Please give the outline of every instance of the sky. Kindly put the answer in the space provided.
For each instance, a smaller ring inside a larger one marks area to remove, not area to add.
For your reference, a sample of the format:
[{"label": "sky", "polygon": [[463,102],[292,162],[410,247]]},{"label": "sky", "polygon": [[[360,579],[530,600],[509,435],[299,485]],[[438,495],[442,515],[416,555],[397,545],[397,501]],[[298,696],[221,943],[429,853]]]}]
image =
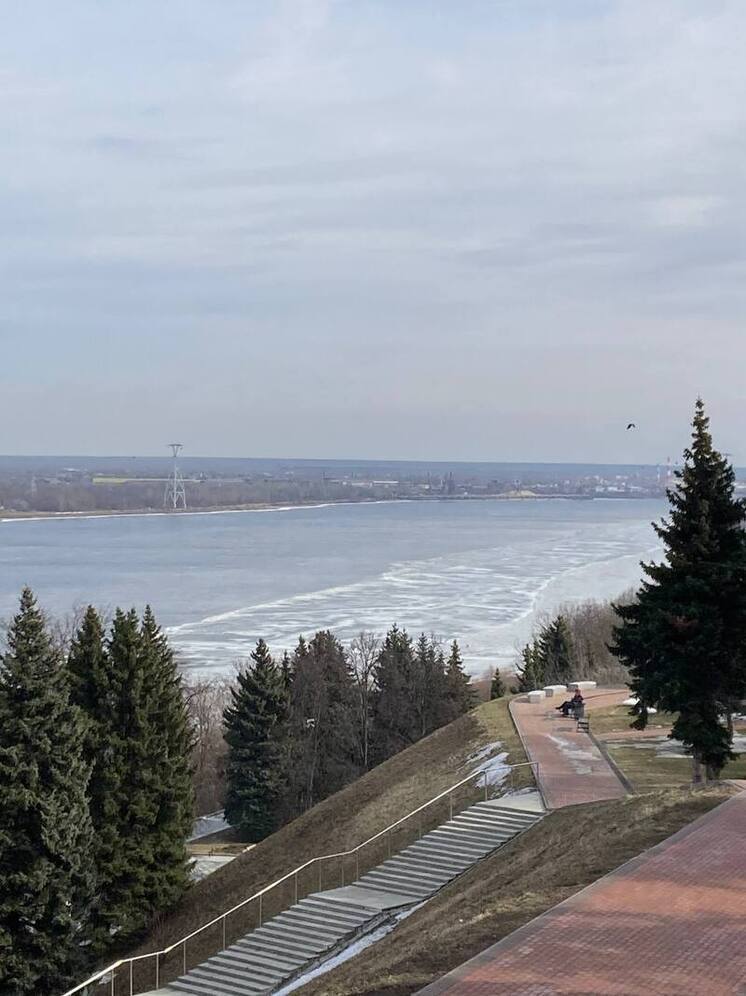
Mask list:
[{"label": "sky", "polygon": [[544,0],[215,0],[30,1],[4,5],[0,55],[0,453],[160,454],[174,437],[193,455],[408,459],[656,462],[681,453],[697,394],[707,401],[717,445],[746,465],[746,258],[744,180],[746,161],[746,4],[741,0]]}]

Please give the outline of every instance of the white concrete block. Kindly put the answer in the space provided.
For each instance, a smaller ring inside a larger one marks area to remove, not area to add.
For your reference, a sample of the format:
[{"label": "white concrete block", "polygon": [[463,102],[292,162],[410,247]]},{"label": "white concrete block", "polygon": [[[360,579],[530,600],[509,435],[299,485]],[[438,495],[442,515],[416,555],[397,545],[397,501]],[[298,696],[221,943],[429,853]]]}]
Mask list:
[{"label": "white concrete block", "polygon": [[597,682],[593,681],[577,681],[568,683],[567,688],[572,691],[578,689],[582,691],[595,689],[597,686]]},{"label": "white concrete block", "polygon": [[545,694],[543,690],[533,690],[528,693],[528,702],[533,704],[541,701],[545,698]]},{"label": "white concrete block", "polygon": [[547,698],[553,697],[555,695],[562,695],[566,694],[567,689],[565,685],[548,685],[550,686],[545,686],[543,690]]}]

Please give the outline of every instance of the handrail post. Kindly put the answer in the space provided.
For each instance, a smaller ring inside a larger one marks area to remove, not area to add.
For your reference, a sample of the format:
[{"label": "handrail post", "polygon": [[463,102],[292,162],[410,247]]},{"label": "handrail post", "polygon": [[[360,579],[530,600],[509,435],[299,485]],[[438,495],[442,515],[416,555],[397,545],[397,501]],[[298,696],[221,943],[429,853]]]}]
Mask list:
[{"label": "handrail post", "polygon": [[260,893],[259,898],[259,926],[263,925],[262,924],[263,918],[263,893]]},{"label": "handrail post", "polygon": [[298,899],[298,873],[296,870],[294,877],[294,900],[297,905]]},{"label": "handrail post", "polygon": [[226,944],[226,924],[227,914],[222,917],[222,939],[223,949],[225,949],[227,945]]},{"label": "handrail post", "polygon": [[449,820],[453,820],[453,797],[451,792],[449,792]]},{"label": "handrail post", "polygon": [[322,862],[323,861],[319,860],[319,891],[322,891]]},{"label": "handrail post", "polygon": [[486,802],[488,799],[488,779],[487,771],[484,772],[484,798]]},{"label": "handrail post", "polygon": [[360,865],[359,850],[356,850],[356,879],[360,879]]},{"label": "handrail post", "polygon": [[388,857],[390,858],[391,856],[391,832],[390,827],[387,832]]},{"label": "handrail post", "polygon": [[110,988],[111,996],[114,996],[115,992],[115,971],[112,971],[111,976],[111,986]]},{"label": "handrail post", "polygon": [[185,974],[187,971],[187,964],[186,943],[185,939],[182,946],[183,950],[183,970]]},{"label": "handrail post", "polygon": [[160,953],[157,953],[155,960],[155,981],[156,989],[160,988]]},{"label": "handrail post", "polygon": [[133,982],[133,962],[134,961],[130,960],[129,965],[129,992],[130,996],[133,996],[134,991]]}]

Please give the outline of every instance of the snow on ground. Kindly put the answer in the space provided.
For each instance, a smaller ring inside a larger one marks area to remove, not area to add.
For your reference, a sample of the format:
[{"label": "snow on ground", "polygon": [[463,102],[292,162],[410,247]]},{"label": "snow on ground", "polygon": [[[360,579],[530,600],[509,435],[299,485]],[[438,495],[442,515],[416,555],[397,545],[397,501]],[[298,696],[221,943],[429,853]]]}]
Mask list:
[{"label": "snow on ground", "polygon": [[594,749],[588,750],[580,748],[564,738],[555,734],[548,734],[548,739],[555,743],[564,757],[569,761],[576,774],[588,774],[591,770],[590,763],[598,759],[598,754]]},{"label": "snow on ground", "polygon": [[384,924],[374,931],[352,943],[338,954],[314,969],[297,978],[275,993],[275,996],[285,996],[319,976],[324,974],[355,956],[381,939],[395,929],[397,925],[419,909],[425,903],[420,903],[396,914],[393,920]]},{"label": "snow on ground", "polygon": [[[664,735],[658,737],[647,738],[643,741],[608,741],[607,746],[612,749],[631,747],[635,749],[654,749],[657,757],[680,758],[690,758],[683,744],[679,741]],[[733,748],[736,753],[746,753],[746,735],[735,733],[733,737]]]},{"label": "snow on ground", "polygon": [[195,858],[192,862],[189,869],[190,878],[194,881],[199,881],[205,878],[209,875],[234,859],[236,855],[203,855]]},{"label": "snow on ground", "polygon": [[505,763],[509,753],[502,750],[502,744],[499,740],[484,746],[467,758],[466,765],[469,774],[485,773],[488,785],[502,785],[510,771],[510,767]]},{"label": "snow on ground", "polygon": [[225,820],[224,811],[219,811],[214,813],[205,815],[197,818],[193,825],[192,832],[192,836],[188,838],[188,842],[191,842],[214,833],[227,829],[231,825]]}]

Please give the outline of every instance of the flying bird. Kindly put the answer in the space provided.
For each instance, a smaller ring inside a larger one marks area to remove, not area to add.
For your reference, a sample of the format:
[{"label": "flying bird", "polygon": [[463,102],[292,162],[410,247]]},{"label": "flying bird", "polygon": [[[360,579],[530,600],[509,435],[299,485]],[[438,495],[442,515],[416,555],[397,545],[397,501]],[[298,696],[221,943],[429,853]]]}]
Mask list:
[{"label": "flying bird", "polygon": [[631,430],[632,429],[636,429],[636,424],[633,422],[631,422],[627,424],[627,431]]}]

